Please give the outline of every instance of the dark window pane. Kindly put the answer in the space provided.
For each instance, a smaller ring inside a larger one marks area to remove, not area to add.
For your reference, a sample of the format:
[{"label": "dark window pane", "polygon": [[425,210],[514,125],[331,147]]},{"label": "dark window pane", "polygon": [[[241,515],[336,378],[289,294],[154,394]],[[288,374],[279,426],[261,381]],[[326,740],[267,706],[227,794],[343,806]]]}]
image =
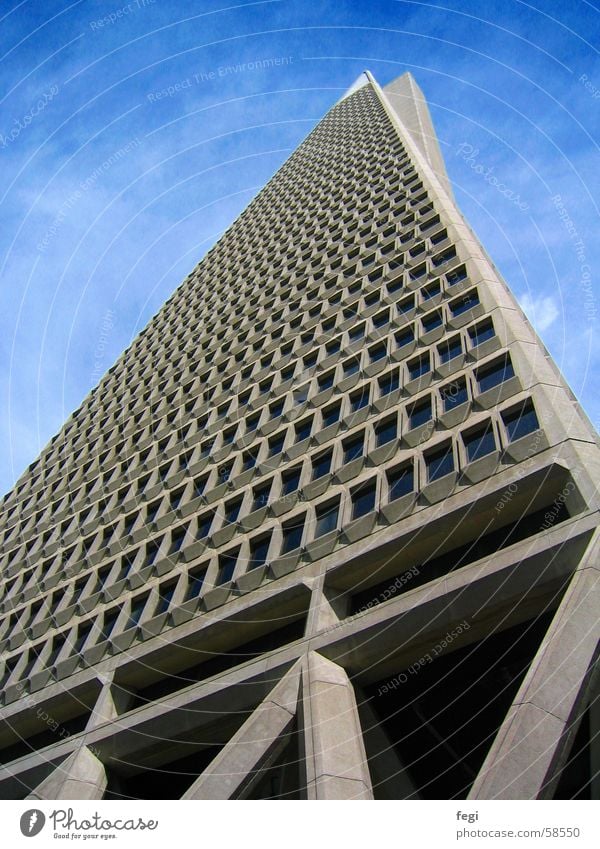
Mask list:
[{"label": "dark window pane", "polygon": [[395,439],[397,435],[397,426],[396,419],[393,418],[377,425],[375,429],[376,443],[377,447],[383,445]]},{"label": "dark window pane", "polygon": [[471,341],[471,345],[474,347],[481,344],[487,340],[495,336],[495,333],[492,321],[488,320],[474,327],[469,328],[469,336]]},{"label": "dark window pane", "polygon": [[219,556],[218,565],[219,563],[215,584],[216,586],[220,586],[232,579],[239,553],[239,548],[236,548]]},{"label": "dark window pane", "polygon": [[344,458],[344,463],[348,463],[355,459],[360,457],[363,455],[364,445],[364,433],[362,433],[343,444]]},{"label": "dark window pane", "polygon": [[467,455],[468,461],[471,462],[494,451],[496,447],[493,431],[491,424],[488,422],[486,426],[468,434],[463,435],[463,439]]},{"label": "dark window pane", "polygon": [[271,534],[254,539],[250,541],[250,561],[248,565],[249,570],[255,568],[265,563],[271,539]]},{"label": "dark window pane", "polygon": [[268,503],[272,482],[271,480],[266,483],[254,488],[253,493],[253,510],[256,510],[267,505]]},{"label": "dark window pane", "polygon": [[375,507],[376,491],[376,483],[374,480],[365,483],[351,492],[352,504],[352,519],[356,519],[372,511]]},{"label": "dark window pane", "polygon": [[461,379],[442,387],[441,394],[444,410],[445,412],[454,408],[468,400],[468,393],[465,379]]},{"label": "dark window pane", "polygon": [[302,466],[299,466],[283,474],[282,479],[282,487],[281,489],[282,495],[286,495],[297,490],[299,485]]},{"label": "dark window pane", "polygon": [[294,550],[299,547],[301,543],[305,517],[302,515],[291,522],[283,526],[283,531],[281,553],[284,554]]},{"label": "dark window pane", "polygon": [[414,488],[414,474],[412,465],[388,471],[387,475],[389,500],[392,501],[412,492]]},{"label": "dark window pane", "polygon": [[378,381],[379,393],[381,397],[390,394],[399,388],[399,369],[394,369],[394,370],[380,377]]},{"label": "dark window pane", "polygon": [[509,357],[507,357],[477,371],[477,379],[480,392],[484,392],[513,377],[514,371]]},{"label": "dark window pane", "polygon": [[411,429],[415,428],[431,420],[432,416],[432,410],[430,397],[416,405],[409,411],[409,424]]},{"label": "dark window pane", "polygon": [[408,364],[409,379],[412,380],[417,378],[429,372],[430,370],[430,358],[428,353],[427,353],[414,360]]},{"label": "dark window pane", "polygon": [[197,597],[200,593],[206,576],[206,568],[189,574],[187,591],[186,592],[186,600]]},{"label": "dark window pane", "polygon": [[507,431],[509,441],[514,441],[538,429],[539,423],[536,413],[531,402],[528,402],[514,410],[504,413],[502,417]]},{"label": "dark window pane", "polygon": [[339,511],[339,501],[317,508],[316,513],[315,538],[319,537],[327,533],[336,529]]},{"label": "dark window pane", "polygon": [[455,317],[460,315],[479,304],[479,298],[476,291],[468,293],[462,297],[451,303],[450,308],[452,313]]},{"label": "dark window pane", "polygon": [[429,482],[434,481],[443,477],[454,470],[454,463],[452,447],[452,443],[447,443],[445,446],[427,455],[426,456],[427,477]]},{"label": "dark window pane", "polygon": [[332,455],[331,450],[325,453],[313,458],[312,462],[313,470],[313,479],[319,478],[326,474],[330,471]]},{"label": "dark window pane", "polygon": [[334,405],[323,411],[323,427],[326,427],[337,422],[339,418],[341,406],[339,403]]},{"label": "dark window pane", "polygon": [[312,418],[308,418],[300,422],[295,425],[295,436],[297,442],[309,437],[311,433],[312,427]]},{"label": "dark window pane", "polygon": [[438,348],[440,363],[445,363],[450,361],[456,357],[462,354],[462,344],[460,336],[457,336],[450,340],[439,345]]},{"label": "dark window pane", "polygon": [[351,411],[355,412],[369,405],[370,385],[367,385],[350,397],[350,403]]}]

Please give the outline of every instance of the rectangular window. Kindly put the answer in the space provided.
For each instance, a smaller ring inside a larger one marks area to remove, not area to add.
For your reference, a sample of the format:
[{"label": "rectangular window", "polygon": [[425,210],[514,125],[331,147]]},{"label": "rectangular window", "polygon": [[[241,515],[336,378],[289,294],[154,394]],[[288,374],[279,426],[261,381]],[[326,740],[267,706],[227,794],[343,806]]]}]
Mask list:
[{"label": "rectangular window", "polygon": [[440,391],[444,413],[451,410],[468,400],[468,394],[466,381],[463,377],[443,387]]},{"label": "rectangular window", "polygon": [[283,449],[285,441],[287,428],[270,439],[268,444],[269,448],[269,456],[271,457],[276,455],[280,453]]},{"label": "rectangular window", "polygon": [[379,397],[384,397],[399,389],[399,369],[395,369],[378,378]]},{"label": "rectangular window", "polygon": [[341,405],[339,402],[322,411],[323,428],[327,427],[339,421],[340,415]]},{"label": "rectangular window", "polygon": [[376,501],[376,477],[362,484],[351,491],[352,511],[352,520],[356,519],[370,512],[374,509]]},{"label": "rectangular window", "polygon": [[317,507],[316,511],[315,538],[322,536],[332,531],[336,530],[339,512],[339,500]]},{"label": "rectangular window", "polygon": [[458,335],[447,341],[445,341],[438,346],[438,350],[439,362],[442,364],[446,363],[459,356],[463,353],[461,337]]},{"label": "rectangular window", "polygon": [[281,494],[284,496],[296,491],[299,486],[302,466],[300,465],[282,474]]},{"label": "rectangular window", "polygon": [[285,524],[282,529],[282,539],[281,554],[286,554],[296,549],[300,546],[302,539],[305,517],[305,513],[300,516],[296,516],[294,520]]},{"label": "rectangular window", "polygon": [[218,569],[215,581],[215,586],[220,586],[228,582],[232,579],[235,569],[240,548],[238,547],[220,555],[218,559]]},{"label": "rectangular window", "polygon": [[414,491],[414,472],[412,462],[410,465],[400,466],[387,472],[388,498],[390,502],[410,493]]},{"label": "rectangular window", "polygon": [[159,598],[154,615],[158,615],[168,611],[177,585],[175,581],[171,583],[159,586]]},{"label": "rectangular window", "polygon": [[413,405],[408,411],[409,425],[410,429],[413,429],[431,420],[432,416],[432,411],[431,398],[427,397]]},{"label": "rectangular window", "polygon": [[422,325],[424,333],[426,333],[431,331],[442,325],[443,321],[443,316],[441,311],[437,310],[428,314],[422,318]]},{"label": "rectangular window", "polygon": [[467,278],[467,271],[464,265],[453,270],[446,275],[446,279],[449,286],[453,286]]},{"label": "rectangular window", "polygon": [[484,392],[508,380],[514,376],[514,371],[509,355],[506,356],[477,370],[476,375],[479,391]]},{"label": "rectangular window", "polygon": [[271,539],[271,534],[253,538],[250,542],[250,555],[248,569],[253,569],[266,563]]},{"label": "rectangular window", "polygon": [[495,451],[496,447],[494,435],[491,421],[488,421],[485,425],[462,435],[468,462],[472,462]]},{"label": "rectangular window", "polygon": [[258,486],[253,489],[253,502],[252,509],[253,511],[261,508],[268,504],[272,484],[272,480],[270,480]]},{"label": "rectangular window", "polygon": [[313,472],[312,477],[314,481],[330,472],[332,457],[332,451],[328,450],[312,459],[312,466]]},{"label": "rectangular window", "polygon": [[539,429],[539,422],[531,401],[529,399],[518,407],[502,413],[502,417],[510,443],[525,436]]},{"label": "rectangular window", "polygon": [[409,313],[414,309],[415,305],[414,300],[414,296],[410,296],[397,303],[397,310],[400,315],[405,315]]},{"label": "rectangular window", "polygon": [[424,302],[433,298],[439,294],[441,290],[441,286],[439,281],[436,281],[424,288],[421,292],[421,297],[423,302]]},{"label": "rectangular window", "polygon": [[476,347],[489,339],[494,337],[495,333],[493,323],[491,318],[468,329],[471,346]]},{"label": "rectangular window", "polygon": [[237,521],[240,511],[242,503],[242,498],[237,498],[226,503],[224,507],[224,523],[233,523]]},{"label": "rectangular window", "polygon": [[311,435],[313,420],[312,416],[303,420],[295,425],[295,441],[299,442],[307,438]]},{"label": "rectangular window", "polygon": [[373,326],[375,329],[380,328],[389,323],[389,312],[390,311],[386,310],[379,313],[372,318]]},{"label": "rectangular window", "polygon": [[395,339],[397,348],[401,348],[412,343],[415,340],[414,327],[411,325],[398,332],[395,335]]},{"label": "rectangular window", "polygon": [[256,456],[255,449],[246,451],[242,456],[242,471],[247,471],[255,467],[256,463]]},{"label": "rectangular window", "polygon": [[454,317],[458,317],[459,316],[476,306],[480,303],[477,290],[473,290],[451,302],[450,307],[451,312]]},{"label": "rectangular window", "polygon": [[385,344],[380,344],[371,348],[368,352],[371,364],[385,358],[387,352]]},{"label": "rectangular window", "polygon": [[140,620],[148,599],[148,594],[145,594],[136,598],[131,601],[129,616],[127,623],[124,630],[137,626]]},{"label": "rectangular window", "polygon": [[362,457],[364,449],[364,432],[361,432],[343,443],[343,462],[346,464],[360,457]]},{"label": "rectangular window", "polygon": [[328,389],[332,387],[334,383],[334,371],[332,371],[320,376],[318,379],[318,387],[319,391],[323,391]]},{"label": "rectangular window", "polygon": [[197,569],[194,571],[189,573],[185,599],[186,601],[190,599],[198,597],[201,591],[206,576],[207,568]]},{"label": "rectangular window", "polygon": [[428,351],[408,363],[408,370],[409,380],[413,380],[418,378],[429,372],[431,367],[430,364],[430,356]]},{"label": "rectangular window", "polygon": [[199,517],[198,521],[196,537],[197,540],[202,540],[208,536],[213,522],[214,514],[211,512]]},{"label": "rectangular window", "polygon": [[368,384],[350,396],[350,412],[355,413],[363,408],[369,406],[369,394],[371,390],[370,384]]},{"label": "rectangular window", "polygon": [[428,482],[432,482],[441,478],[449,474],[454,471],[454,462],[452,442],[449,442],[425,455],[425,460],[427,472],[427,478]]},{"label": "rectangular window", "polygon": [[375,427],[375,439],[377,447],[388,443],[396,438],[397,434],[397,425],[396,416],[385,421],[378,423]]},{"label": "rectangular window", "polygon": [[344,378],[351,376],[355,374],[359,371],[360,367],[360,357],[358,354],[357,357],[350,359],[345,361],[343,365],[343,374]]},{"label": "rectangular window", "polygon": [[171,536],[171,543],[169,551],[170,554],[173,554],[181,550],[185,539],[187,528],[186,526],[181,526],[173,529]]},{"label": "rectangular window", "polygon": [[149,566],[153,565],[156,560],[161,546],[162,538],[158,538],[160,539],[153,540],[148,543],[146,547],[145,565]]}]

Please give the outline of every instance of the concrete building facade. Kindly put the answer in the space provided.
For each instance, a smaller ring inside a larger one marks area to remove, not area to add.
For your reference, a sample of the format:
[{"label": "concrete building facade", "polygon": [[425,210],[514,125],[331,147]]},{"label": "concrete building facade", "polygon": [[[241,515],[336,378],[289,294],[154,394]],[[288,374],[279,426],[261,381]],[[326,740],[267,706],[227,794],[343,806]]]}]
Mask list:
[{"label": "concrete building facade", "polygon": [[587,798],[598,795],[598,722],[596,661],[599,639],[598,438],[557,368],[456,206],[425,100],[409,73],[383,88],[366,72],[331,110],[215,245],[72,416],[0,504],[1,797],[41,799],[230,799]]}]

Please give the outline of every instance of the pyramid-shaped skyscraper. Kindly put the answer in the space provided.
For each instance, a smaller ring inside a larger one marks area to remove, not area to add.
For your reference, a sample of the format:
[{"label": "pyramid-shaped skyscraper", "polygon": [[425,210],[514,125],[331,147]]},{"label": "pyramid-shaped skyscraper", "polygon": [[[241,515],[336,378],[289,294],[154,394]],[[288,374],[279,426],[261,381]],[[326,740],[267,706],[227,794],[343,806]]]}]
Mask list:
[{"label": "pyramid-shaped skyscraper", "polygon": [[576,399],[455,204],[425,100],[409,73],[383,88],[366,72],[314,129],[119,359],[2,502],[0,519],[1,797],[41,799],[585,798],[599,794],[597,679],[593,675],[598,643],[598,439]]}]

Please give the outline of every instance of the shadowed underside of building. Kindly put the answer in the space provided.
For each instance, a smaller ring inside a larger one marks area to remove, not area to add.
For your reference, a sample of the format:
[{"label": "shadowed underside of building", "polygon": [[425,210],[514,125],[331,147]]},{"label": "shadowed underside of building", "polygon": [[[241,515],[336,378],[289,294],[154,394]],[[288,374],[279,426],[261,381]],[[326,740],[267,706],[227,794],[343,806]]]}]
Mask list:
[{"label": "shadowed underside of building", "polygon": [[42,799],[403,798],[598,798],[598,687],[595,668],[598,640],[598,439],[563,378],[456,206],[425,101],[409,73],[383,88],[366,72],[331,110],[195,269],[1,502],[0,643],[1,654],[0,797]]}]

